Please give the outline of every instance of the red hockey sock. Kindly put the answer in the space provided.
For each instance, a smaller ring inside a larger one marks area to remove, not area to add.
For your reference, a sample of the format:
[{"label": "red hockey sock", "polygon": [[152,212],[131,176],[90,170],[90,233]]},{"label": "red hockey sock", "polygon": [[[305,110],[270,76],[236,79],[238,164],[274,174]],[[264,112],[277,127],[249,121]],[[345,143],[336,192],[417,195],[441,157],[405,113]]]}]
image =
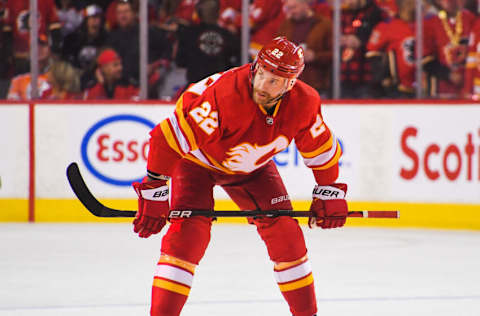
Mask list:
[{"label": "red hockey sock", "polygon": [[151,316],[178,316],[187,300],[193,279],[195,265],[179,259],[163,254],[160,259],[156,268],[152,288]]},{"label": "red hockey sock", "polygon": [[294,316],[313,316],[317,311],[316,301],[313,278],[311,268],[308,260],[306,256],[294,262],[282,263],[276,263],[274,271],[275,277],[282,293],[290,308],[290,310]]}]

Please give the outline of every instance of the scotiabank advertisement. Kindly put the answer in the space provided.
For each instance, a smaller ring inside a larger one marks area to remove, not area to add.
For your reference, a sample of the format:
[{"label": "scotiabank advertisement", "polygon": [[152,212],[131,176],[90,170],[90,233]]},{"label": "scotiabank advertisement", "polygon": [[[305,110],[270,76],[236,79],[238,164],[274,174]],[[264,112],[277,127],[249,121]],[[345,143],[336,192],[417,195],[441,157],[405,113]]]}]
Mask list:
[{"label": "scotiabank advertisement", "polygon": [[341,176],[350,186],[350,198],[366,201],[388,201],[446,203],[467,203],[476,204],[480,203],[480,107],[471,105],[375,105],[370,106],[366,105],[344,106],[325,106],[324,114],[325,120],[342,141],[343,153],[341,164]]}]

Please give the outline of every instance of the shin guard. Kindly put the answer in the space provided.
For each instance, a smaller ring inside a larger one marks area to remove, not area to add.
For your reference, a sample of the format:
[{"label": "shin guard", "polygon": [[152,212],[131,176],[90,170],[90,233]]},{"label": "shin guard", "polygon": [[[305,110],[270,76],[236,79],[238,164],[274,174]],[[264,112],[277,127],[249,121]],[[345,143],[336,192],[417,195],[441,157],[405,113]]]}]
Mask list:
[{"label": "shin guard", "polygon": [[152,292],[151,316],[178,316],[180,313],[188,297],[192,283],[195,269],[195,265],[177,258],[162,254],[155,271]]},{"label": "shin guard", "polygon": [[312,271],[307,256],[302,257],[304,258],[291,262],[284,262],[275,264],[274,272],[275,278],[282,293],[290,308],[290,310],[294,316],[313,316],[317,311],[316,301]]}]

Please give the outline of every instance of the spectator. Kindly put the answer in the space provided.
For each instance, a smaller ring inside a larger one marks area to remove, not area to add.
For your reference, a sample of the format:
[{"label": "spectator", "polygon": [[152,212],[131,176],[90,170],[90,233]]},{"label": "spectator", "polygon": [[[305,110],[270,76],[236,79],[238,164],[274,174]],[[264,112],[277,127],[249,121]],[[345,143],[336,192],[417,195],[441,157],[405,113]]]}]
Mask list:
[{"label": "spectator", "polygon": [[396,1],[394,0],[375,0],[375,4],[382,10],[383,10],[386,16],[390,18],[394,18],[397,17],[399,8]]},{"label": "spectator", "polygon": [[0,99],[5,99],[7,92],[9,83],[9,79],[11,76],[11,69],[10,65],[12,64],[11,56],[8,56],[6,49],[7,44],[4,39],[4,35],[3,30],[2,32],[5,22],[6,4],[6,0],[0,0]]},{"label": "spectator", "polygon": [[[124,69],[124,76],[133,83],[138,83],[139,77],[139,27],[137,19],[131,3],[128,1],[118,1],[116,8],[118,27],[109,34],[106,42],[107,46],[112,47],[119,54],[123,61]],[[149,73],[154,72],[153,65],[158,65],[158,59],[169,59],[171,54],[171,46],[164,32],[157,27],[153,26],[149,28],[148,36],[149,50],[148,54],[149,60]]]},{"label": "spectator", "polygon": [[[7,45],[5,48],[8,56],[13,56],[14,69],[14,73],[17,74],[28,72],[30,68],[29,55],[30,57],[29,32],[29,0],[8,0],[6,6],[6,20],[3,29],[5,42]],[[38,2],[39,22],[39,34],[49,34],[52,41],[51,47],[52,53],[58,53],[60,49],[62,37],[61,30],[61,25],[59,21],[55,4],[53,0],[43,0]]]},{"label": "spectator", "polygon": [[462,97],[464,79],[465,63],[468,51],[468,39],[474,22],[475,16],[469,11],[462,8],[461,0],[439,0],[437,3],[441,9],[436,16],[432,16],[425,18],[424,25],[424,69],[427,74],[427,94],[432,97],[437,98],[458,98]]},{"label": "spectator", "polygon": [[[282,0],[253,0],[249,8],[249,22],[251,30],[250,54],[252,57],[257,55],[263,45],[271,41],[277,32],[285,17],[282,6]],[[241,26],[242,19],[241,16],[241,1],[237,0],[223,0],[221,5],[220,20],[219,22],[221,26],[226,28],[233,32],[238,33]]]},{"label": "spectator", "polygon": [[[41,96],[45,90],[50,89],[47,79],[45,72],[46,72],[51,62],[51,53],[49,45],[48,40],[45,34],[41,34],[39,37],[39,44],[38,51],[39,75],[37,79],[38,95]],[[27,73],[18,75],[13,78],[10,85],[7,96],[7,100],[30,100],[32,97],[31,74],[28,71]]]},{"label": "spectator", "polygon": [[415,56],[414,52],[415,44],[415,0],[397,0],[399,11],[398,18],[389,19],[384,22],[379,23],[374,29],[367,45],[367,56],[371,63],[372,69],[375,69],[372,75],[372,83],[382,92],[381,96],[389,98],[413,98],[415,95]]},{"label": "spectator", "polygon": [[471,34],[469,38],[469,50],[467,59],[463,91],[463,97],[475,100],[477,101],[480,100],[480,19],[477,18],[472,28]]},{"label": "spectator", "polygon": [[363,98],[375,96],[376,91],[370,91],[370,83],[372,79],[372,75],[370,66],[365,56],[367,43],[373,29],[383,18],[381,9],[376,6],[373,0],[343,0],[344,7],[341,11],[341,22],[342,34],[340,41],[342,47],[341,54],[341,89],[343,98]]},{"label": "spectator", "polygon": [[281,24],[278,35],[283,35],[296,44],[303,47],[304,51],[304,57],[306,68],[299,78],[316,89],[322,97],[330,97],[330,85],[332,58],[332,27],[331,20],[317,13],[315,13],[310,5],[311,0],[285,0],[284,9],[287,19]]},{"label": "spectator", "polygon": [[254,0],[250,7],[249,16],[251,31],[250,56],[256,56],[262,47],[273,39],[281,24],[285,18],[282,5],[282,0]]},{"label": "spectator", "polygon": [[171,31],[176,31],[179,25],[189,25],[194,24],[199,22],[195,12],[195,6],[198,4],[199,0],[164,0],[161,4],[159,11],[159,21],[162,28]]},{"label": "spectator", "polygon": [[332,1],[328,0],[314,0],[313,2],[312,0],[311,6],[315,13],[317,13],[325,17],[332,18],[332,8],[330,2]]},{"label": "spectator", "polygon": [[99,56],[97,60],[98,67],[96,72],[97,78],[97,83],[85,92],[84,99],[89,100],[107,99],[124,100],[128,100],[137,99],[139,92],[138,88],[124,81],[122,77],[122,60],[113,49],[105,49]]},{"label": "spectator", "polygon": [[83,20],[83,16],[81,12],[73,4],[72,0],[59,0],[60,5],[57,13],[58,13],[59,20],[62,26],[61,30],[64,37],[73,32],[80,26]]},{"label": "spectator", "polygon": [[[118,27],[117,18],[116,8],[118,3],[123,2],[131,2],[134,12],[138,11],[139,5],[139,0],[112,0],[106,10],[105,18],[106,22],[105,28],[109,31],[113,30]],[[157,16],[155,7],[148,0],[148,22],[153,24],[157,20]]]},{"label": "spectator", "polygon": [[197,12],[200,20],[200,24],[182,27],[179,28],[178,35],[179,44],[176,59],[176,64],[180,67],[184,67],[188,70],[186,75],[188,83],[193,83],[215,73],[223,71],[234,66],[238,65],[239,60],[238,51],[239,53],[238,39],[230,32],[217,25],[218,18],[219,6],[217,0],[202,0],[197,5]]},{"label": "spectator", "polygon": [[104,46],[107,36],[103,23],[102,10],[98,5],[89,5],[83,10],[85,18],[80,28],[76,31],[65,38],[63,49],[62,57],[77,68],[82,69],[81,82],[82,89],[88,86],[95,78],[96,58],[99,54],[100,49]]},{"label": "spectator", "polygon": [[50,87],[41,94],[41,99],[48,100],[61,100],[82,99],[82,96],[80,92],[80,77],[77,69],[67,62],[58,60],[58,61],[53,62],[46,75],[46,79]]},{"label": "spectator", "polygon": [[242,0],[219,0],[220,7],[218,25],[224,28],[235,34],[239,33],[239,27],[241,24],[241,12]]}]

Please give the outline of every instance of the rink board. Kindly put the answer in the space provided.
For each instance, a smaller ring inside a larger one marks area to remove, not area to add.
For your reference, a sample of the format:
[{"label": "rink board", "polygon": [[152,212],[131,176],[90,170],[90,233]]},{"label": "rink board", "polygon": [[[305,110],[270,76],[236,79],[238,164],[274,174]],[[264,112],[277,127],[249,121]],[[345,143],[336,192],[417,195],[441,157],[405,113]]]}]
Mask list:
[{"label": "rink board", "polygon": [[[328,104],[323,109],[324,120],[339,138],[343,150],[339,180],[349,184],[348,197],[351,209],[399,209],[403,217],[399,220],[349,220],[353,225],[388,225],[480,229],[480,121],[480,106],[475,104],[441,103],[391,103],[367,102],[363,104],[345,102]],[[13,148],[1,166],[0,221],[94,221],[99,220],[89,215],[74,198],[65,177],[65,168],[72,161],[78,162],[85,181],[97,197],[111,206],[123,209],[136,209],[135,194],[129,184],[143,177],[148,149],[148,131],[171,113],[174,106],[156,103],[124,104],[101,103],[97,104],[41,104],[33,105],[34,111],[29,112],[29,105],[11,104],[0,106],[0,122],[9,127],[8,137],[2,137],[2,148]],[[283,152],[276,155],[275,160],[296,209],[308,209],[310,194],[314,181],[311,171],[305,166],[293,143]],[[234,209],[223,190],[216,190],[217,209]],[[35,136],[32,143],[29,130],[33,130]],[[29,203],[33,193],[35,203]]]}]

